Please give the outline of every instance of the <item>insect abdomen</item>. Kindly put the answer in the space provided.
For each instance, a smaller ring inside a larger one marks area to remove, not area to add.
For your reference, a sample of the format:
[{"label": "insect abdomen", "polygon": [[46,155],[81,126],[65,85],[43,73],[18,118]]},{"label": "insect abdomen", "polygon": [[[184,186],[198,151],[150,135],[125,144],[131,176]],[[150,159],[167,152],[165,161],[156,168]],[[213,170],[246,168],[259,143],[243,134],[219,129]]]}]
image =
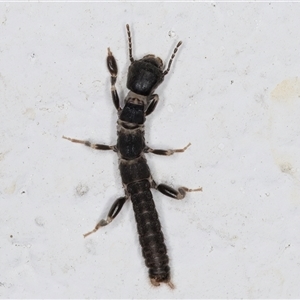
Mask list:
[{"label": "insect abdomen", "polygon": [[170,280],[170,269],[168,265],[169,260],[166,247],[164,242],[164,238],[158,216],[150,189],[150,184],[148,180],[142,180],[137,182],[132,183],[127,186],[127,190],[131,197],[136,220],[140,243],[141,244],[143,256],[145,260],[146,265],[149,269],[149,276],[153,285],[159,285],[159,282],[164,282],[168,283]]}]

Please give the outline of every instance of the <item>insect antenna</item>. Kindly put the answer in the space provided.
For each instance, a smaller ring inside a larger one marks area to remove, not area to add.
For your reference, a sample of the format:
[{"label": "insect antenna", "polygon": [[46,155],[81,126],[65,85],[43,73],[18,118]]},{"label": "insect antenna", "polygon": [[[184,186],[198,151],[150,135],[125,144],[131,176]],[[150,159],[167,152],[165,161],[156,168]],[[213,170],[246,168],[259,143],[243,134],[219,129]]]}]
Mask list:
[{"label": "insect antenna", "polygon": [[165,75],[167,75],[170,70],[170,68],[176,53],[177,52],[179,47],[181,46],[182,42],[181,40],[176,46],[174,50],[170,60],[169,61],[167,69],[162,73]]},{"label": "insect antenna", "polygon": [[129,47],[129,58],[132,64],[133,61],[134,63],[134,59],[132,55],[132,46],[131,35],[130,28],[128,24],[126,24],[127,33],[128,37]]}]

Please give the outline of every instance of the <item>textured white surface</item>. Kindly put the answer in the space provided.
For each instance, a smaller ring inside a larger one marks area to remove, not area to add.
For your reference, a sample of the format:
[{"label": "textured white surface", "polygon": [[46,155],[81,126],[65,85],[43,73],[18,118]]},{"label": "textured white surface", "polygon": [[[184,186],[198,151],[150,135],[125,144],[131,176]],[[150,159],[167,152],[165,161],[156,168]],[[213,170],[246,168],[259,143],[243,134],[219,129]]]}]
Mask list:
[{"label": "textured white surface", "polygon": [[[300,3],[110,3],[1,3],[0,86],[1,98],[0,195],[1,199],[0,220],[0,298],[202,298],[281,298],[300,297],[300,239],[299,235],[300,175],[299,149],[300,81],[299,77]],[[161,100],[156,110],[148,119],[146,125],[148,144],[155,148],[179,148],[191,141],[192,145],[185,153],[167,157],[147,156],[155,180],[176,186],[203,187],[203,193],[190,193],[184,201],[175,201],[153,191],[168,246],[175,289],[151,287],[140,251],[131,204],[127,203],[113,223],[84,240],[82,234],[92,229],[97,221],[105,216],[112,202],[123,194],[115,153],[97,151],[63,140],[62,135],[110,144],[116,141],[115,124],[117,117],[110,96],[109,75],[105,63],[108,46],[118,60],[119,74],[117,86],[121,99],[126,95],[126,74],[129,62],[125,26],[126,22],[131,25],[134,57],[139,58],[148,53],[154,53],[167,62],[176,43],[181,39],[183,44],[165,81],[157,91]]]}]

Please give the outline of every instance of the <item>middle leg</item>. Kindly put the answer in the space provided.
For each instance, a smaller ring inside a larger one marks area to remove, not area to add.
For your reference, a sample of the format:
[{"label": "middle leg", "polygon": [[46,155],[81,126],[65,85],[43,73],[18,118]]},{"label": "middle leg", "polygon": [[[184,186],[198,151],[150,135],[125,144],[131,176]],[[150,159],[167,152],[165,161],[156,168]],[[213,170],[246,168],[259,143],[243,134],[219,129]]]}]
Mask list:
[{"label": "middle leg", "polygon": [[190,189],[186,187],[181,187],[177,190],[165,184],[160,184],[154,187],[156,189],[165,195],[172,198],[179,200],[183,199],[186,195],[187,192],[200,191],[202,191],[202,187],[195,189]]},{"label": "middle leg", "polygon": [[80,140],[63,136],[62,138],[66,139],[72,142],[77,143],[84,144],[86,146],[90,147],[94,149],[101,150],[112,150],[116,152],[117,151],[115,146],[110,146],[102,144],[94,144],[88,141],[84,140]]},{"label": "middle leg", "polygon": [[158,149],[153,149],[149,147],[146,147],[144,150],[145,153],[153,153],[153,154],[169,156],[175,153],[184,152],[191,144],[190,142],[188,145],[181,149],[170,149],[166,150]]}]

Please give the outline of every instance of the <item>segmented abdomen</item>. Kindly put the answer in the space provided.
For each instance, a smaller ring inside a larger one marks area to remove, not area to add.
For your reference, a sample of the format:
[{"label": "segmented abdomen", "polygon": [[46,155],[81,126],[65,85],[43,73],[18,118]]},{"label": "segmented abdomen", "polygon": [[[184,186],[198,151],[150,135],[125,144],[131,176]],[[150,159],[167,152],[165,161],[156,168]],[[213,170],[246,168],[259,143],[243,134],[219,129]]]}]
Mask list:
[{"label": "segmented abdomen", "polygon": [[142,248],[142,252],[145,260],[146,265],[149,269],[149,276],[153,285],[159,285],[159,282],[164,282],[168,283],[170,280],[170,269],[168,265],[169,259],[167,255],[167,250],[164,242],[164,238],[158,216],[150,189],[150,184],[147,179],[128,184],[127,190],[131,197],[136,220],[140,243]]}]

